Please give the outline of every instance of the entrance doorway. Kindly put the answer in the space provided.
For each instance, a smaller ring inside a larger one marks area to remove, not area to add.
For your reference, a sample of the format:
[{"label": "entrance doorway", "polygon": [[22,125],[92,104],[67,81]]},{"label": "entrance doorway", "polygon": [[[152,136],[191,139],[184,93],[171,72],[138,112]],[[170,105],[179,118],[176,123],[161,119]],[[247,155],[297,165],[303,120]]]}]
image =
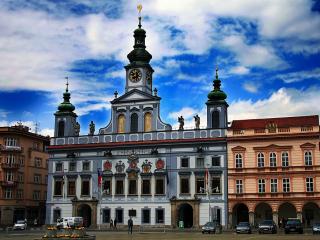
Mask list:
[{"label": "entrance doorway", "polygon": [[184,227],[185,228],[191,228],[193,225],[193,210],[192,206],[186,203],[182,204],[181,204],[178,210],[178,225],[180,221],[183,221]]},{"label": "entrance doorway", "polygon": [[83,205],[80,205],[78,209],[78,213],[77,215],[83,218],[83,223],[84,227],[89,227],[91,224],[91,213],[92,211],[90,206],[86,204],[81,204]]},{"label": "entrance doorway", "polygon": [[249,222],[249,212],[248,208],[245,204],[241,203],[236,205],[235,205],[233,209],[233,226],[235,226],[240,222]]}]

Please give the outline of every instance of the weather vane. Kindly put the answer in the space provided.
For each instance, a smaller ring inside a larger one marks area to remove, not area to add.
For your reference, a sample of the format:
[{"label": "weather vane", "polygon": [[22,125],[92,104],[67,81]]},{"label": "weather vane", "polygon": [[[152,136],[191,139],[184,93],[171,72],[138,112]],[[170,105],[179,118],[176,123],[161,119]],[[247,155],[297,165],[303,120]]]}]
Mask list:
[{"label": "weather vane", "polygon": [[68,76],[66,77],[65,78],[67,82],[66,85],[66,92],[68,92],[68,84],[69,86],[68,80]]},{"label": "weather vane", "polygon": [[139,17],[141,15],[142,5],[140,4],[138,4],[137,7],[139,13]]}]

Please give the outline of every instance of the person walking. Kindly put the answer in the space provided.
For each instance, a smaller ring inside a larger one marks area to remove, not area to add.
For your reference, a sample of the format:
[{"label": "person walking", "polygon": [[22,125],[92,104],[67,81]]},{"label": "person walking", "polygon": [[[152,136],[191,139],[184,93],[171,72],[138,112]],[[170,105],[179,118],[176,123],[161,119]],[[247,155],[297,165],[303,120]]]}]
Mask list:
[{"label": "person walking", "polygon": [[113,227],[113,221],[111,217],[110,222],[110,228],[112,231]]},{"label": "person walking", "polygon": [[117,218],[115,218],[113,224],[115,230],[117,230]]},{"label": "person walking", "polygon": [[130,217],[128,221],[128,234],[131,233],[132,234],[133,225],[133,221],[131,217]]}]

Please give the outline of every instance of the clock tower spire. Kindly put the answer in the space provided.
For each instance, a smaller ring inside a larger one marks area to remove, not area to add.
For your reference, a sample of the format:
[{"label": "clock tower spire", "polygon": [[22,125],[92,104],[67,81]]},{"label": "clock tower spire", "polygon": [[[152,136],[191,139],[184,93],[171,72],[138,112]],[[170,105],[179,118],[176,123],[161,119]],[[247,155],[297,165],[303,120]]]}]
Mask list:
[{"label": "clock tower spire", "polygon": [[126,92],[134,89],[138,89],[142,91],[152,95],[152,74],[154,71],[149,63],[153,56],[146,50],[145,40],[146,36],[146,31],[142,27],[142,19],[141,15],[142,5],[138,5],[137,8],[139,12],[139,17],[138,28],[134,32],[134,44],[133,49],[127,56],[130,63],[125,67],[126,71]]}]

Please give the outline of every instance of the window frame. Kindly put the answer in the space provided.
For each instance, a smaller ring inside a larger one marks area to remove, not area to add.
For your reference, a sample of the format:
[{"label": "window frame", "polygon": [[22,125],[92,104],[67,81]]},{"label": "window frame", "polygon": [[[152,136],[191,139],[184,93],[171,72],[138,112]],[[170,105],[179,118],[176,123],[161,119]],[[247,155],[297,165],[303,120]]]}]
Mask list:
[{"label": "window frame", "polygon": [[290,182],[290,178],[283,178],[282,181],[282,189],[284,193],[289,193],[291,189]]},{"label": "window frame", "polygon": [[271,179],[270,180],[270,192],[273,193],[278,193],[278,180],[277,178],[273,178]]},{"label": "window frame", "polygon": [[[81,181],[81,196],[90,196],[91,194],[90,178],[82,178]],[[86,186],[87,183],[88,185],[87,184],[88,189],[85,193],[84,191],[86,189],[84,189]],[[88,193],[87,195],[86,193],[87,191]],[[85,182],[85,186],[84,184]]]},{"label": "window frame", "polygon": [[243,157],[242,153],[236,153],[235,156],[235,167],[239,169],[243,168]]},{"label": "window frame", "polygon": [[[151,179],[147,178],[142,178],[141,181],[141,195],[151,195]],[[146,187],[144,184],[146,182],[150,183],[148,184],[150,185]],[[146,193],[145,190],[145,189],[148,189]]]},{"label": "window frame", "polygon": [[257,164],[258,168],[264,168],[265,166],[265,158],[264,153],[260,152],[257,154]]},{"label": "window frame", "polygon": [[313,155],[311,150],[306,150],[304,153],[304,162],[305,166],[312,166],[313,164]]},{"label": "window frame", "polygon": [[[190,159],[187,157],[181,157],[180,160],[180,168],[189,168],[190,164]],[[186,164],[183,163],[187,163],[187,166],[182,166]]]},{"label": "window frame", "polygon": [[[147,225],[151,224],[151,209],[149,208],[142,208],[141,211],[141,224],[143,225]],[[148,213],[148,216],[146,220],[145,217],[144,213]]]},{"label": "window frame", "polygon": [[281,153],[281,166],[284,167],[289,167],[289,153],[286,151],[285,151]]},{"label": "window frame", "polygon": [[258,179],[258,193],[266,193],[266,180],[264,179]]},{"label": "window frame", "polygon": [[[115,195],[124,195],[125,193],[124,188],[125,190],[125,186],[124,179],[116,179],[115,184]],[[121,181],[122,183],[121,187],[122,191],[119,191],[119,185],[118,185]]]},{"label": "window frame", "polygon": [[[182,195],[186,195],[190,194],[190,177],[188,176],[180,176],[180,194]],[[187,192],[183,192],[182,190],[186,190],[187,188],[188,190]],[[183,184],[182,185],[183,181],[187,181],[186,182],[184,182],[188,184]]]},{"label": "window frame", "polygon": [[314,178],[312,177],[306,177],[306,192],[314,192]]},{"label": "window frame", "polygon": [[277,167],[277,156],[276,152],[270,152],[269,155],[269,161],[270,167]]},{"label": "window frame", "polygon": [[241,179],[236,179],[236,194],[243,194],[243,180]]},{"label": "window frame", "polygon": [[[155,178],[155,195],[165,195],[166,191],[165,181],[165,177],[157,177],[159,178]],[[158,183],[156,182],[161,181],[162,183],[162,192],[160,193],[156,190],[158,190]]]}]

